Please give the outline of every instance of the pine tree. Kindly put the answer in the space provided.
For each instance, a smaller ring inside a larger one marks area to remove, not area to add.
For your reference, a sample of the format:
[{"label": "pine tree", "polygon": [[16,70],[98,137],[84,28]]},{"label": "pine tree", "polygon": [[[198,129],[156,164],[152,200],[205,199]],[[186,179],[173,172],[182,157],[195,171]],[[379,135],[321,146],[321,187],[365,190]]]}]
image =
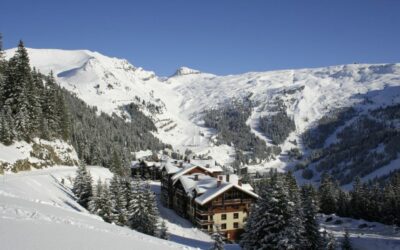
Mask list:
[{"label": "pine tree", "polygon": [[134,229],[140,232],[145,232],[146,230],[144,223],[146,223],[147,219],[147,214],[145,201],[144,194],[144,185],[139,176],[134,177],[133,186],[133,195],[134,199],[130,206],[129,211],[130,217],[128,221],[128,224],[131,229]]},{"label": "pine tree", "polygon": [[322,238],[323,236],[323,248],[321,249],[328,250],[335,250],[336,248],[336,241],[334,237],[331,233],[328,233],[325,229],[323,232]]},{"label": "pine tree", "polygon": [[20,41],[15,55],[9,60],[6,75],[4,86],[4,107],[10,107],[14,121],[14,125],[17,133],[18,139],[30,140],[32,129],[30,122],[30,118],[33,114],[30,114],[30,106],[28,95],[29,85],[32,81],[28,54],[22,41]]},{"label": "pine tree", "polygon": [[128,212],[126,208],[126,198],[120,177],[116,174],[114,174],[114,175],[110,182],[110,187],[111,199],[113,203],[112,215],[114,223],[121,226],[126,224],[127,222]]},{"label": "pine tree", "polygon": [[321,249],[322,245],[322,241],[321,236],[319,230],[319,225],[316,218],[318,210],[317,206],[316,201],[313,196],[314,190],[313,185],[306,185],[302,187],[302,205],[304,217],[304,224],[305,230],[304,235],[306,239],[305,249],[316,250]]},{"label": "pine tree", "polygon": [[14,137],[13,129],[13,123],[12,125],[13,120],[11,116],[11,112],[10,107],[6,107],[1,111],[0,116],[0,140],[3,144],[7,145],[11,145],[13,141]]},{"label": "pine tree", "polygon": [[244,249],[301,249],[303,243],[301,230],[297,232],[295,221],[299,221],[296,215],[294,204],[289,198],[288,190],[284,187],[284,182],[281,178],[273,179],[271,178],[269,183],[264,187],[257,202],[253,208],[245,228],[245,232],[240,243]]},{"label": "pine tree", "polygon": [[146,215],[145,219],[146,223],[146,228],[144,232],[145,233],[149,235],[156,235],[157,228],[159,215],[155,195],[151,189],[149,183],[147,182],[144,186],[144,191],[143,196],[145,204],[146,210]]},{"label": "pine tree", "polygon": [[344,217],[349,216],[349,200],[350,200],[348,195],[345,191],[341,190],[339,190],[338,193],[337,205],[337,209],[336,214]]},{"label": "pine tree", "polygon": [[362,218],[365,212],[365,208],[367,207],[367,201],[365,195],[365,191],[360,178],[357,176],[355,179],[353,186],[353,189],[351,193],[351,199],[350,204],[351,206],[352,216],[358,219]]},{"label": "pine tree", "polygon": [[4,57],[4,53],[2,45],[3,43],[2,39],[2,35],[0,32],[0,107],[3,107],[4,103],[4,91],[5,81],[6,67],[7,63]]},{"label": "pine tree", "polygon": [[103,189],[103,185],[100,178],[99,178],[95,187],[93,191],[93,194],[89,202],[88,207],[89,211],[92,213],[97,214],[99,209],[101,209],[100,198],[102,194]]},{"label": "pine tree", "polygon": [[59,129],[60,119],[58,110],[59,98],[57,90],[57,85],[52,71],[46,79],[46,89],[44,93],[45,97],[42,105],[44,116],[47,122],[47,126],[50,138],[53,138],[60,134]]},{"label": "pine tree", "polygon": [[344,238],[341,246],[343,250],[352,250],[353,248],[351,242],[349,233],[347,227],[345,230]]},{"label": "pine tree", "polygon": [[168,230],[166,224],[164,220],[162,220],[159,231],[159,238],[166,240],[169,240],[169,235]]},{"label": "pine tree", "polygon": [[321,184],[319,189],[320,199],[320,209],[322,213],[329,214],[335,213],[337,209],[337,200],[336,187],[332,179],[328,174],[324,174],[321,180]]},{"label": "pine tree", "polygon": [[62,139],[66,141],[69,140],[70,136],[71,125],[69,112],[66,106],[65,107],[65,103],[64,99],[62,95],[60,95],[59,100],[59,106],[58,104],[59,109],[58,111],[59,121],[60,135]]},{"label": "pine tree", "polygon": [[92,186],[92,178],[84,165],[82,165],[78,167],[74,181],[72,190],[77,198],[77,202],[82,206],[85,208],[88,208],[88,204],[91,198],[93,193]]},{"label": "pine tree", "polygon": [[216,225],[213,234],[212,233],[211,237],[214,241],[213,245],[211,246],[210,250],[224,250],[224,239],[220,231],[219,226]]},{"label": "pine tree", "polygon": [[104,221],[109,223],[113,222],[113,214],[112,212],[113,208],[113,204],[111,199],[111,195],[108,186],[104,183],[103,185],[101,194],[99,198],[99,208],[97,211],[97,215],[98,215],[103,218]]}]

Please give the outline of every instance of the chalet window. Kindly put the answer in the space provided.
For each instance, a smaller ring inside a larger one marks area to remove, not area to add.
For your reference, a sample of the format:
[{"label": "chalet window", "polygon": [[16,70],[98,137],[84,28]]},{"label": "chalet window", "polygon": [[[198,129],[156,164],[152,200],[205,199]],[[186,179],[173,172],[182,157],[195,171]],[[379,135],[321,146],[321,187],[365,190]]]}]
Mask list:
[{"label": "chalet window", "polygon": [[221,220],[226,220],[227,216],[226,214],[222,214],[221,216]]},{"label": "chalet window", "polygon": [[226,224],[224,223],[222,224],[221,225],[221,229],[225,230],[226,228]]},{"label": "chalet window", "polygon": [[238,219],[239,217],[239,213],[234,213],[233,215],[234,219]]},{"label": "chalet window", "polygon": [[210,220],[213,221],[213,215],[210,215]]},{"label": "chalet window", "polygon": [[234,228],[239,228],[239,223],[238,222],[234,222],[233,225]]}]

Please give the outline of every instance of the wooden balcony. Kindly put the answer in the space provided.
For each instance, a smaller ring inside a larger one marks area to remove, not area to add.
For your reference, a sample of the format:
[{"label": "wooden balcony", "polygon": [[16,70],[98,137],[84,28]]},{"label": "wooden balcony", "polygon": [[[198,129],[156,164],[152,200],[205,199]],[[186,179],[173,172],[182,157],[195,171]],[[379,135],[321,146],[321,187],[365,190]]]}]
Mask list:
[{"label": "wooden balcony", "polygon": [[205,219],[196,218],[196,223],[199,225],[206,225],[213,224],[214,222],[213,220]]},{"label": "wooden balcony", "polygon": [[208,215],[212,214],[212,211],[206,210],[201,210],[197,209],[196,212],[196,214],[201,215]]},{"label": "wooden balcony", "polygon": [[228,199],[230,200],[218,201],[212,201],[212,205],[214,206],[223,205],[238,205],[243,204],[252,203],[252,200],[250,199]]}]

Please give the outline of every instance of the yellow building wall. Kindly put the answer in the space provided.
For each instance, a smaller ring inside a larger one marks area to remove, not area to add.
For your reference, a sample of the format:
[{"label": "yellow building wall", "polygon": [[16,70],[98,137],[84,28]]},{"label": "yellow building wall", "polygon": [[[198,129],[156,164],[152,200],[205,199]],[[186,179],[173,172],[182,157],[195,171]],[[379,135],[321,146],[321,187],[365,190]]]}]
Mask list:
[{"label": "yellow building wall", "polygon": [[[242,211],[236,211],[238,212],[215,213],[212,217],[212,219],[209,215],[209,219],[214,221],[214,224],[219,226],[220,231],[230,230],[243,229],[244,227],[245,221],[247,217],[247,213],[246,213]],[[234,224],[236,221],[239,225],[240,226],[238,228],[234,228]],[[238,213],[239,215],[237,219],[234,219],[234,213]],[[226,229],[221,229],[221,224],[226,224]],[[222,220],[222,214],[226,214],[226,220]],[[209,231],[212,231],[212,229],[210,226]]]}]

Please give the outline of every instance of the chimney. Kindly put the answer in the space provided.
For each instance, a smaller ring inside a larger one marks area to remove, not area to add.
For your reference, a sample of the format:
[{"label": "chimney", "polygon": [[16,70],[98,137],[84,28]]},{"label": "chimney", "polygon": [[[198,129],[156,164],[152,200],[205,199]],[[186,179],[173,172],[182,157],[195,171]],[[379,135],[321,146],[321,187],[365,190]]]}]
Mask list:
[{"label": "chimney", "polygon": [[230,180],[230,175],[228,174],[226,174],[226,182],[229,182]]},{"label": "chimney", "polygon": [[195,175],[194,176],[194,180],[198,181],[199,177],[198,179],[198,174],[197,174]]},{"label": "chimney", "polygon": [[221,185],[221,180],[219,178],[217,181],[217,187],[220,187]]},{"label": "chimney", "polygon": [[242,186],[242,180],[240,178],[238,181],[238,186]]}]

